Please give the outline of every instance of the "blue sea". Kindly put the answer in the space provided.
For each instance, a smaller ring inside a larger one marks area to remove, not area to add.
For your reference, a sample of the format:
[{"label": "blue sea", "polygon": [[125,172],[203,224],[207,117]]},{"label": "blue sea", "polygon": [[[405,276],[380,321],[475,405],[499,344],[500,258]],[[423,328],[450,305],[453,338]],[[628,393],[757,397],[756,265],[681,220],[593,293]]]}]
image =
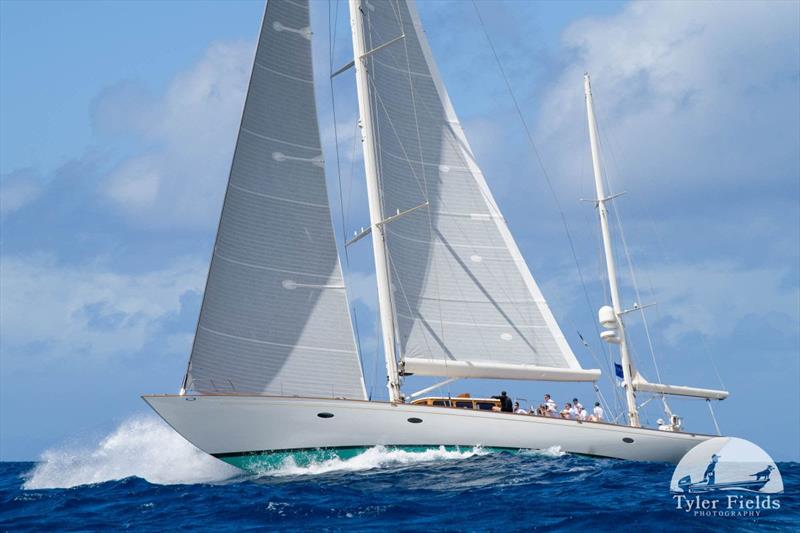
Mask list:
[{"label": "blue sea", "polygon": [[94,443],[48,450],[38,462],[0,463],[0,531],[88,531],[117,530],[150,531],[338,530],[357,531],[385,529],[444,531],[595,530],[664,531],[797,531],[800,524],[800,463],[778,463],[785,487],[779,510],[762,511],[759,516],[708,517],[678,510],[668,488],[674,465],[655,463],[636,463],[568,455],[556,448],[537,452],[489,452],[481,449],[433,450],[414,453],[377,447],[349,460],[333,459],[301,467],[289,460],[276,470],[257,475],[244,473],[198,451],[158,420],[148,417],[123,422],[116,430]]}]

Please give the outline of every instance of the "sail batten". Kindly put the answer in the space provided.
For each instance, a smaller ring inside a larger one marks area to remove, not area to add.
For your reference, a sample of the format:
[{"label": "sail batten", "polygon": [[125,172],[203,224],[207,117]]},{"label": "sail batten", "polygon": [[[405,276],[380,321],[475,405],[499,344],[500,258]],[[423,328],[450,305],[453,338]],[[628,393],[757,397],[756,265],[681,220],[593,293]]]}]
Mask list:
[{"label": "sail batten", "polygon": [[255,57],[188,370],[185,388],[200,392],[236,392],[362,399],[366,397],[333,230],[315,105],[309,24],[308,0],[268,0]]},{"label": "sail batten", "polygon": [[[375,50],[366,60],[371,121],[368,130],[374,138],[383,213],[395,213],[425,203],[429,208],[409,213],[385,226],[386,246],[391,275],[391,295],[399,354],[407,371],[415,367],[420,375],[454,376],[457,368],[473,377],[505,377],[525,367],[527,376],[556,375],[560,378],[593,379],[598,373],[581,369],[527,267],[478,166],[436,68],[412,0],[371,0],[360,3],[367,50]],[[378,48],[398,35],[406,36],[394,45]],[[541,368],[575,370],[561,373],[541,372]]]}]

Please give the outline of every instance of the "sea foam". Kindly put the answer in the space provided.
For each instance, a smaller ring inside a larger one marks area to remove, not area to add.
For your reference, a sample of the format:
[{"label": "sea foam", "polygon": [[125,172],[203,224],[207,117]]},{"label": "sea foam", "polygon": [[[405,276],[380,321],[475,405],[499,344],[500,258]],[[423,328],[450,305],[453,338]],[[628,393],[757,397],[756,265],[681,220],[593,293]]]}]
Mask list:
[{"label": "sea foam", "polygon": [[[216,483],[247,476],[244,472],[206,454],[192,445],[159,419],[152,416],[143,416],[124,421],[113,431],[93,446],[77,447],[59,447],[47,450],[40,456],[40,461],[25,477],[23,488],[27,490],[75,487],[117,480],[135,476],[154,484],[177,484]],[[489,453],[479,447],[450,450],[441,447],[418,451],[409,451],[376,445],[354,457],[346,459],[333,458],[299,466],[290,456],[277,468],[258,473],[262,476],[278,477],[322,474],[339,471],[357,471],[435,461],[452,461]]]},{"label": "sea foam", "polygon": [[70,488],[76,486],[100,483],[135,476],[156,484],[184,484],[221,482],[241,474],[241,471],[204,453],[189,443],[157,417],[144,416],[127,420],[95,445],[81,448],[57,448],[48,450],[43,453],[38,464],[25,476],[24,489]]},{"label": "sea foam", "polygon": [[479,455],[484,455],[489,452],[479,447],[468,447],[458,450],[447,449],[443,446],[419,451],[408,451],[390,447],[377,446],[366,449],[363,453],[348,459],[333,458],[316,462],[303,466],[298,466],[292,457],[288,457],[278,468],[266,470],[260,475],[278,477],[304,475],[314,475],[340,471],[360,471],[378,468],[391,467],[427,462],[460,460]]}]

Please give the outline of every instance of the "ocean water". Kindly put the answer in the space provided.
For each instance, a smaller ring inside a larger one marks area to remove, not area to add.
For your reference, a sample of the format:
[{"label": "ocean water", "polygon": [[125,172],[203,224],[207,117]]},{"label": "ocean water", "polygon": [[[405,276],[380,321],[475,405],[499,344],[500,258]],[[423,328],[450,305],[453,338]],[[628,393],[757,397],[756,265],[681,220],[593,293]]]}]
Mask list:
[{"label": "ocean water", "polygon": [[512,453],[471,449],[455,450],[433,449],[415,453],[376,447],[348,460],[331,459],[300,467],[289,458],[276,470],[257,475],[244,473],[200,452],[154,417],[129,420],[99,442],[86,446],[50,450],[36,463],[0,463],[0,531],[91,531],[98,530],[173,531],[185,528],[199,531],[290,530],[341,530],[354,531],[383,529],[449,531],[589,530],[688,531],[798,531],[800,524],[800,463],[778,463],[785,485],[779,510],[763,511],[759,517],[699,517],[678,509],[668,491],[673,465],[656,463],[638,463],[573,456],[555,449]]}]

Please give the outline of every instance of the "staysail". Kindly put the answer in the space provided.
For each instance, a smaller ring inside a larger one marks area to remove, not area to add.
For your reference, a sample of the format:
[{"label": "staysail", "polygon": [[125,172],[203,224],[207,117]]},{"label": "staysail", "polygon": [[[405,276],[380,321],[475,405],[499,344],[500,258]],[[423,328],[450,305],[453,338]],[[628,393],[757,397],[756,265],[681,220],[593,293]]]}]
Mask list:
[{"label": "staysail", "polygon": [[202,306],[184,387],[199,392],[237,392],[300,396],[362,398],[366,397],[332,226],[315,104],[308,0],[269,0],[261,29]]},{"label": "staysail", "polygon": [[595,380],[600,371],[581,369],[520,253],[478,167],[435,66],[413,2],[404,0],[359,0],[355,15],[363,26],[366,53],[360,59],[368,71],[368,94],[371,117],[368,134],[373,134],[383,214],[385,232],[398,351],[406,374],[517,379]]}]

